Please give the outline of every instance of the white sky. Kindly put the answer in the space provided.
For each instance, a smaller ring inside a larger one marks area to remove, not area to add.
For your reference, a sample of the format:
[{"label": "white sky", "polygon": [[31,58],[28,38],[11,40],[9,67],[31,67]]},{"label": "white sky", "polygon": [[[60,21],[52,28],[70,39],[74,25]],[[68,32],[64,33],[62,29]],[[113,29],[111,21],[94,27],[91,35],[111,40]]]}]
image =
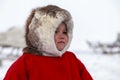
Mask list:
[{"label": "white sky", "polygon": [[84,50],[88,49],[88,47],[86,43],[86,40],[95,41],[107,42],[108,43],[114,41],[115,41],[118,32],[120,32],[120,0],[68,0],[70,1],[66,0],[0,0],[0,31],[4,31],[13,26],[22,27],[24,26],[26,19],[28,16],[32,8],[33,9],[34,7],[43,6],[49,4],[54,4],[66,9],[71,13],[73,18],[74,24],[74,36],[70,49],[77,49]]}]

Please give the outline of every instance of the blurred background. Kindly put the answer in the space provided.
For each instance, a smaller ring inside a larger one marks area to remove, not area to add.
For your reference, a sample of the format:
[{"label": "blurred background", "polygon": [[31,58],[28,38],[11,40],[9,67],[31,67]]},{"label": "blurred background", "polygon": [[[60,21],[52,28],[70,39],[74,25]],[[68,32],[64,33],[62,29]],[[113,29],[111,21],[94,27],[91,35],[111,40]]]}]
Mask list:
[{"label": "blurred background", "polygon": [[6,72],[9,67],[22,53],[22,49],[25,45],[24,36],[24,27],[26,20],[30,13],[33,8],[34,8],[51,4],[57,5],[68,10],[71,14],[73,18],[74,24],[74,32],[73,36],[74,36],[70,47],[69,50],[73,51],[79,59],[83,61],[91,74],[93,76],[94,80],[119,80],[120,78],[119,76],[120,72],[120,66],[118,62],[120,62],[120,0],[68,0],[23,0],[25,1],[19,0],[0,0],[0,79],[2,80]]}]

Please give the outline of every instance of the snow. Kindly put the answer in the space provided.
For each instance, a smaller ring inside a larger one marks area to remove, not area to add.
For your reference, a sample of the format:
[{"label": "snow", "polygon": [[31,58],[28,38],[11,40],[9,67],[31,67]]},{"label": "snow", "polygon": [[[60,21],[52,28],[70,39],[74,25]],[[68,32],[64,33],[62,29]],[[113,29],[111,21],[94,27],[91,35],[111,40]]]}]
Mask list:
[{"label": "snow", "polygon": [[94,79],[95,80],[120,80],[120,64],[119,66],[120,58],[120,54],[116,54],[112,55],[113,54],[107,54],[93,53],[85,52],[87,53],[75,52],[78,54],[76,54],[79,59],[84,63],[90,73]]},{"label": "snow", "polygon": [[[120,63],[119,65],[120,59],[120,54],[108,54],[96,53],[85,51],[73,51],[78,58],[84,63],[87,69],[90,73],[92,76],[94,80],[120,80]],[[13,60],[9,59],[6,59],[2,60],[2,66],[0,68],[0,80],[3,80],[4,76],[5,76],[6,72],[10,66],[17,58]]]}]

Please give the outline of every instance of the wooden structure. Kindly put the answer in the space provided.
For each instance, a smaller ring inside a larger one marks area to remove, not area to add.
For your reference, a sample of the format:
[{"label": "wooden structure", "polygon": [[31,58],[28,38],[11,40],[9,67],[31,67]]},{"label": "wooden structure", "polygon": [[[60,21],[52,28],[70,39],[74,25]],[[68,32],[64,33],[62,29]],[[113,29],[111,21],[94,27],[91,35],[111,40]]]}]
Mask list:
[{"label": "wooden structure", "polygon": [[[20,50],[24,47],[25,47],[24,33],[24,29],[22,28],[13,27],[9,29],[9,30],[5,32],[1,32],[0,35],[0,56],[3,56],[1,57],[0,58],[0,60],[7,59],[14,59],[19,56],[19,52],[18,54],[19,50]],[[11,49],[7,54],[3,52],[8,49],[9,47]],[[16,50],[16,54],[13,54],[15,50]]]},{"label": "wooden structure", "polygon": [[120,33],[118,33],[116,41],[115,41],[112,43],[107,43],[95,42],[87,41],[87,45],[88,44],[90,48],[92,48],[95,53],[99,51],[105,54],[109,54],[108,53],[112,54],[116,53],[120,53]]}]

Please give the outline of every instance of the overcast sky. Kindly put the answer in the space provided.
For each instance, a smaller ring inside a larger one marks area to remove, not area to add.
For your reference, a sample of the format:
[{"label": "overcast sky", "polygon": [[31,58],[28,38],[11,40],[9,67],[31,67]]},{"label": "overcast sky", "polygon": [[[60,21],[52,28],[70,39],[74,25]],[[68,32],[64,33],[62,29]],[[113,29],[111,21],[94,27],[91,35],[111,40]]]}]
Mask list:
[{"label": "overcast sky", "polygon": [[119,31],[120,33],[120,0],[0,0],[0,31],[4,31],[13,26],[22,27],[25,25],[26,18],[27,18],[30,13],[31,9],[36,8],[34,7],[42,6],[50,4],[54,4],[66,9],[71,13],[73,18],[74,24],[74,36],[70,49],[84,50],[88,49],[88,47],[86,43],[86,40],[94,41],[98,41],[108,43],[110,43],[116,40],[117,34]]}]

